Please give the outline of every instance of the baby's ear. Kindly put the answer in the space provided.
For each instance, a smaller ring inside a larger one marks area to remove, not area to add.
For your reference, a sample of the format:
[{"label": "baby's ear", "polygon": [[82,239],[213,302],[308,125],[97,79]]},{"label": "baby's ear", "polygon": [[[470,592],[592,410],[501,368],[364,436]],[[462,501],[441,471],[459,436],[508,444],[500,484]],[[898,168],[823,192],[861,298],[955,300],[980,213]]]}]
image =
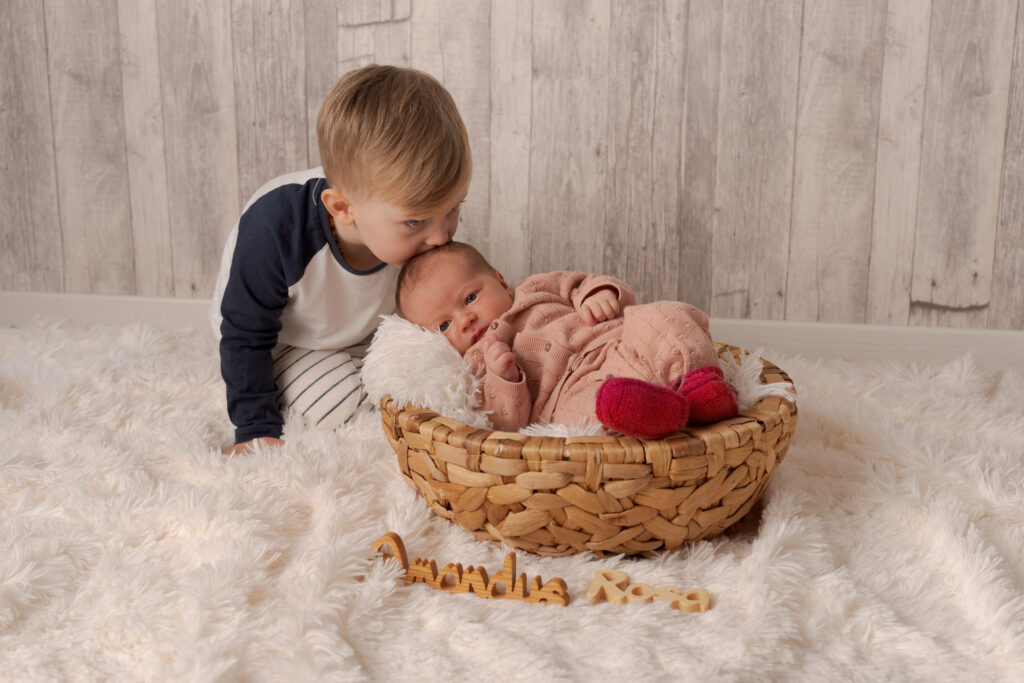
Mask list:
[{"label": "baby's ear", "polygon": [[350,225],[354,222],[351,202],[345,193],[341,190],[333,188],[328,188],[323,191],[321,195],[321,199],[328,213],[334,217],[335,221],[343,224]]},{"label": "baby's ear", "polygon": [[499,271],[495,270],[495,273],[499,281],[504,288],[511,294],[513,289],[509,286],[506,282],[503,276]]}]

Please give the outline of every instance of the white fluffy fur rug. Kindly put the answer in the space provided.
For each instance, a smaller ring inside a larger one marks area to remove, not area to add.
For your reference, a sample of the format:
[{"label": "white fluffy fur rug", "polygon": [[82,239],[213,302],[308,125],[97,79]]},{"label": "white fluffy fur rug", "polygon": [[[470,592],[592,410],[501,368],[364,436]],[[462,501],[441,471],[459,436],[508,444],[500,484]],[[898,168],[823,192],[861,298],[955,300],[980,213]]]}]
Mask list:
[{"label": "white fluffy fur rug", "polygon": [[[776,472],[759,526],[651,559],[518,556],[519,572],[565,579],[573,602],[566,608],[449,594],[399,582],[397,570],[372,559],[371,543],[389,529],[400,533],[411,556],[501,569],[504,549],[481,544],[432,513],[402,480],[375,414],[336,434],[288,423],[285,448],[228,460],[219,450],[230,438],[214,345],[207,335],[138,326],[108,327],[39,321],[0,330],[0,678],[19,680],[838,680],[1023,680],[1024,662],[1024,375],[1019,371],[986,374],[968,356],[944,367],[811,361],[767,354],[791,374],[800,392],[800,422],[789,455]],[[584,593],[597,569],[625,570],[633,582],[710,590],[713,608],[703,614],[681,614],[662,603],[591,606]]]}]

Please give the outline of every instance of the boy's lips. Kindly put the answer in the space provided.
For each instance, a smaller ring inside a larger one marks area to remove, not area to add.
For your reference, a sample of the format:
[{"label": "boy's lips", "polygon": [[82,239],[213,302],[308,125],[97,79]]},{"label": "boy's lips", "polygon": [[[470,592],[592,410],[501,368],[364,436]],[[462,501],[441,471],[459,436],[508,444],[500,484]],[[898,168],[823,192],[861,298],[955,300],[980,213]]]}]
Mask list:
[{"label": "boy's lips", "polygon": [[473,335],[472,338],[472,344],[476,344],[482,337],[485,333],[487,329],[487,326],[479,328]]}]

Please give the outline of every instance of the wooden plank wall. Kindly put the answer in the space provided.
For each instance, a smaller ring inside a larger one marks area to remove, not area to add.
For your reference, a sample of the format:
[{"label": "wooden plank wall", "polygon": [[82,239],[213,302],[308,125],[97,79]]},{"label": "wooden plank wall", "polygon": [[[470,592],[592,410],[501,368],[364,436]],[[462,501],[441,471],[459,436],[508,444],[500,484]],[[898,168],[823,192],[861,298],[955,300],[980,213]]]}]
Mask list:
[{"label": "wooden plank wall", "polygon": [[318,164],[314,121],[322,97],[343,71],[372,62],[411,65],[436,75],[453,93],[470,131],[476,169],[459,236],[479,246],[513,281],[530,272],[569,268],[611,273],[634,284],[642,300],[680,297],[719,317],[1014,329],[1024,326],[1024,0],[385,0],[3,0],[0,8],[0,209],[3,215],[0,290],[209,297],[225,236],[251,192],[276,174]]}]

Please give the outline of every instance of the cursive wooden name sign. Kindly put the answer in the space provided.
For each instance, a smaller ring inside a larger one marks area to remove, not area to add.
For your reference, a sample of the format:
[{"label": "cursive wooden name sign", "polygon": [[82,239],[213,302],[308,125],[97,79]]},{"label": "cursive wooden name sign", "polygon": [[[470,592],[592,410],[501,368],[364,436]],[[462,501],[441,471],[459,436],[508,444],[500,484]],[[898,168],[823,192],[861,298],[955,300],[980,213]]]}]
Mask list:
[{"label": "cursive wooden name sign", "polygon": [[628,575],[620,571],[596,571],[587,593],[589,601],[595,604],[604,599],[616,604],[631,603],[668,602],[672,608],[685,612],[706,612],[710,606],[710,596],[706,589],[695,589],[684,593],[670,586],[653,587],[647,584],[629,584]]},{"label": "cursive wooden name sign", "polygon": [[511,552],[506,556],[502,570],[490,579],[486,568],[469,566],[464,570],[461,564],[449,563],[438,571],[436,561],[419,558],[410,563],[402,540],[395,532],[388,532],[374,543],[373,550],[397,560],[406,572],[404,579],[410,583],[422,582],[433,588],[451,593],[466,593],[471,592],[480,597],[490,599],[510,599],[533,603],[557,604],[565,607],[569,601],[566,583],[559,577],[542,584],[540,575],[528,583],[525,572],[516,577],[516,554]]}]

